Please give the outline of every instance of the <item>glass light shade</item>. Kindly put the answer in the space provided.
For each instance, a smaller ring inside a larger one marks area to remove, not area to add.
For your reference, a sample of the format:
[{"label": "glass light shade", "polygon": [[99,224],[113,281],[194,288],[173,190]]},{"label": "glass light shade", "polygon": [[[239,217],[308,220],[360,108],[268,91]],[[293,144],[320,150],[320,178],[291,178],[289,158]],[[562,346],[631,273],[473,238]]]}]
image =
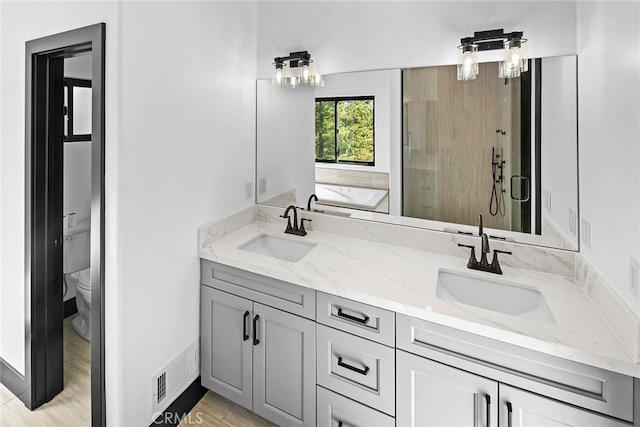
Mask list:
[{"label": "glass light shade", "polygon": [[527,43],[527,39],[519,39],[517,40],[508,40],[504,42],[504,61],[500,62],[499,67],[499,78],[513,78],[520,77],[521,73],[528,71],[528,64]]},{"label": "glass light shade", "polygon": [[474,44],[467,45],[458,46],[457,80],[464,81],[473,80],[477,77],[479,70],[476,55],[478,50],[478,46]]},{"label": "glass light shade", "polygon": [[300,76],[301,84],[306,85],[310,85],[314,73],[313,72],[311,61],[308,61],[300,66]]},{"label": "glass light shade", "polygon": [[315,74],[312,79],[312,81],[311,85],[313,86],[320,87],[324,87],[324,82],[322,76],[318,74]]},{"label": "glass light shade", "polygon": [[286,86],[288,83],[289,75],[287,66],[283,63],[284,64],[274,64],[275,68],[276,67],[274,76],[272,79],[272,84],[276,86]]}]

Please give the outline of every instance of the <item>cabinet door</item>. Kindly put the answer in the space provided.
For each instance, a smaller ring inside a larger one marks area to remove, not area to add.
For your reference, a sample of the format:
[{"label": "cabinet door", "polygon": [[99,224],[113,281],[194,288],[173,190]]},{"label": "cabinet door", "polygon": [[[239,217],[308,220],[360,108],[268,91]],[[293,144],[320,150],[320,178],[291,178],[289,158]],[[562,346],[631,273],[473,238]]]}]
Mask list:
[{"label": "cabinet door", "polygon": [[566,427],[570,426],[579,427],[616,427],[629,426],[629,424],[618,420],[594,413],[560,402],[502,384],[500,384],[500,427],[550,427],[559,426]]},{"label": "cabinet door", "polygon": [[465,426],[478,427],[497,426],[498,422],[497,398],[498,394],[498,383],[494,381],[398,350],[396,356],[396,405],[396,420],[398,426],[425,427]]},{"label": "cabinet door", "polygon": [[250,338],[253,302],[206,286],[202,286],[201,305],[201,381],[203,386],[250,410],[252,406],[252,342]]},{"label": "cabinet door", "polygon": [[254,302],[255,335],[258,341],[254,347],[254,396],[253,412],[281,426],[315,426],[316,381],[315,322],[262,305]]}]

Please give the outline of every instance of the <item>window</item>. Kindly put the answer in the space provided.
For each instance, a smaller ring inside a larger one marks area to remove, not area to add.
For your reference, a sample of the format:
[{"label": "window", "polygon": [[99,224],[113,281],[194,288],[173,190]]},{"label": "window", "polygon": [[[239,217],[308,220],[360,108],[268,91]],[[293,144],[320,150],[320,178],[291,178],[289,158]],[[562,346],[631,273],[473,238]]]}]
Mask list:
[{"label": "window", "polygon": [[91,108],[92,98],[91,81],[82,79],[64,78],[64,114],[65,118],[64,123],[64,142],[87,141],[91,141]]},{"label": "window", "polygon": [[366,97],[332,98],[317,98],[315,106],[315,140],[316,162],[344,163],[361,164],[374,166],[374,96]]}]

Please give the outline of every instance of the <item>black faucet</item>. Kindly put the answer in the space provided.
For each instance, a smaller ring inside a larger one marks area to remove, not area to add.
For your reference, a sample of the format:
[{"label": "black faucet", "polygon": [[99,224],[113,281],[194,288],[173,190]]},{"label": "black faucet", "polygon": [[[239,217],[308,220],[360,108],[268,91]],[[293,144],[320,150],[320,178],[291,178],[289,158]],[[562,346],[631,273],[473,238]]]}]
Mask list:
[{"label": "black faucet", "polygon": [[313,200],[318,201],[318,198],[316,194],[311,194],[311,195],[308,200],[307,207],[307,211],[311,211],[311,204]]},{"label": "black faucet", "polygon": [[[302,218],[298,226],[298,219],[297,208],[293,205],[289,205],[286,209],[283,215],[280,215],[281,218],[287,218],[287,226],[285,230],[285,233],[301,236],[305,236],[307,233],[304,227],[304,222],[307,221],[311,222],[311,219]],[[289,210],[293,210],[294,217],[293,220],[293,227],[289,215]]]},{"label": "black faucet", "polygon": [[482,214],[478,214],[477,221],[479,228],[478,236],[481,237],[481,259],[478,261],[475,254],[475,247],[471,245],[457,244],[461,247],[466,247],[471,249],[470,256],[467,266],[470,269],[488,272],[496,274],[503,274],[500,265],[499,266],[498,254],[513,254],[509,251],[495,250],[491,264],[488,263],[487,255],[490,251],[489,240],[487,234],[483,232]]}]

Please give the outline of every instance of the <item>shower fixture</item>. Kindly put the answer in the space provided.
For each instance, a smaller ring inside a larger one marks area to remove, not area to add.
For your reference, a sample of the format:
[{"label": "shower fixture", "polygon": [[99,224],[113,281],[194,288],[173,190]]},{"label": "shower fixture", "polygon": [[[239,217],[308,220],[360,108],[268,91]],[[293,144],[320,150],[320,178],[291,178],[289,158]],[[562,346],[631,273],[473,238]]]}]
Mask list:
[{"label": "shower fixture", "polygon": [[492,216],[495,216],[499,214],[504,218],[506,212],[504,193],[507,191],[504,188],[504,169],[506,161],[504,159],[503,149],[501,148],[499,153],[497,153],[495,147],[492,147],[492,159],[491,163],[492,177],[492,189],[491,193],[489,211]]}]

